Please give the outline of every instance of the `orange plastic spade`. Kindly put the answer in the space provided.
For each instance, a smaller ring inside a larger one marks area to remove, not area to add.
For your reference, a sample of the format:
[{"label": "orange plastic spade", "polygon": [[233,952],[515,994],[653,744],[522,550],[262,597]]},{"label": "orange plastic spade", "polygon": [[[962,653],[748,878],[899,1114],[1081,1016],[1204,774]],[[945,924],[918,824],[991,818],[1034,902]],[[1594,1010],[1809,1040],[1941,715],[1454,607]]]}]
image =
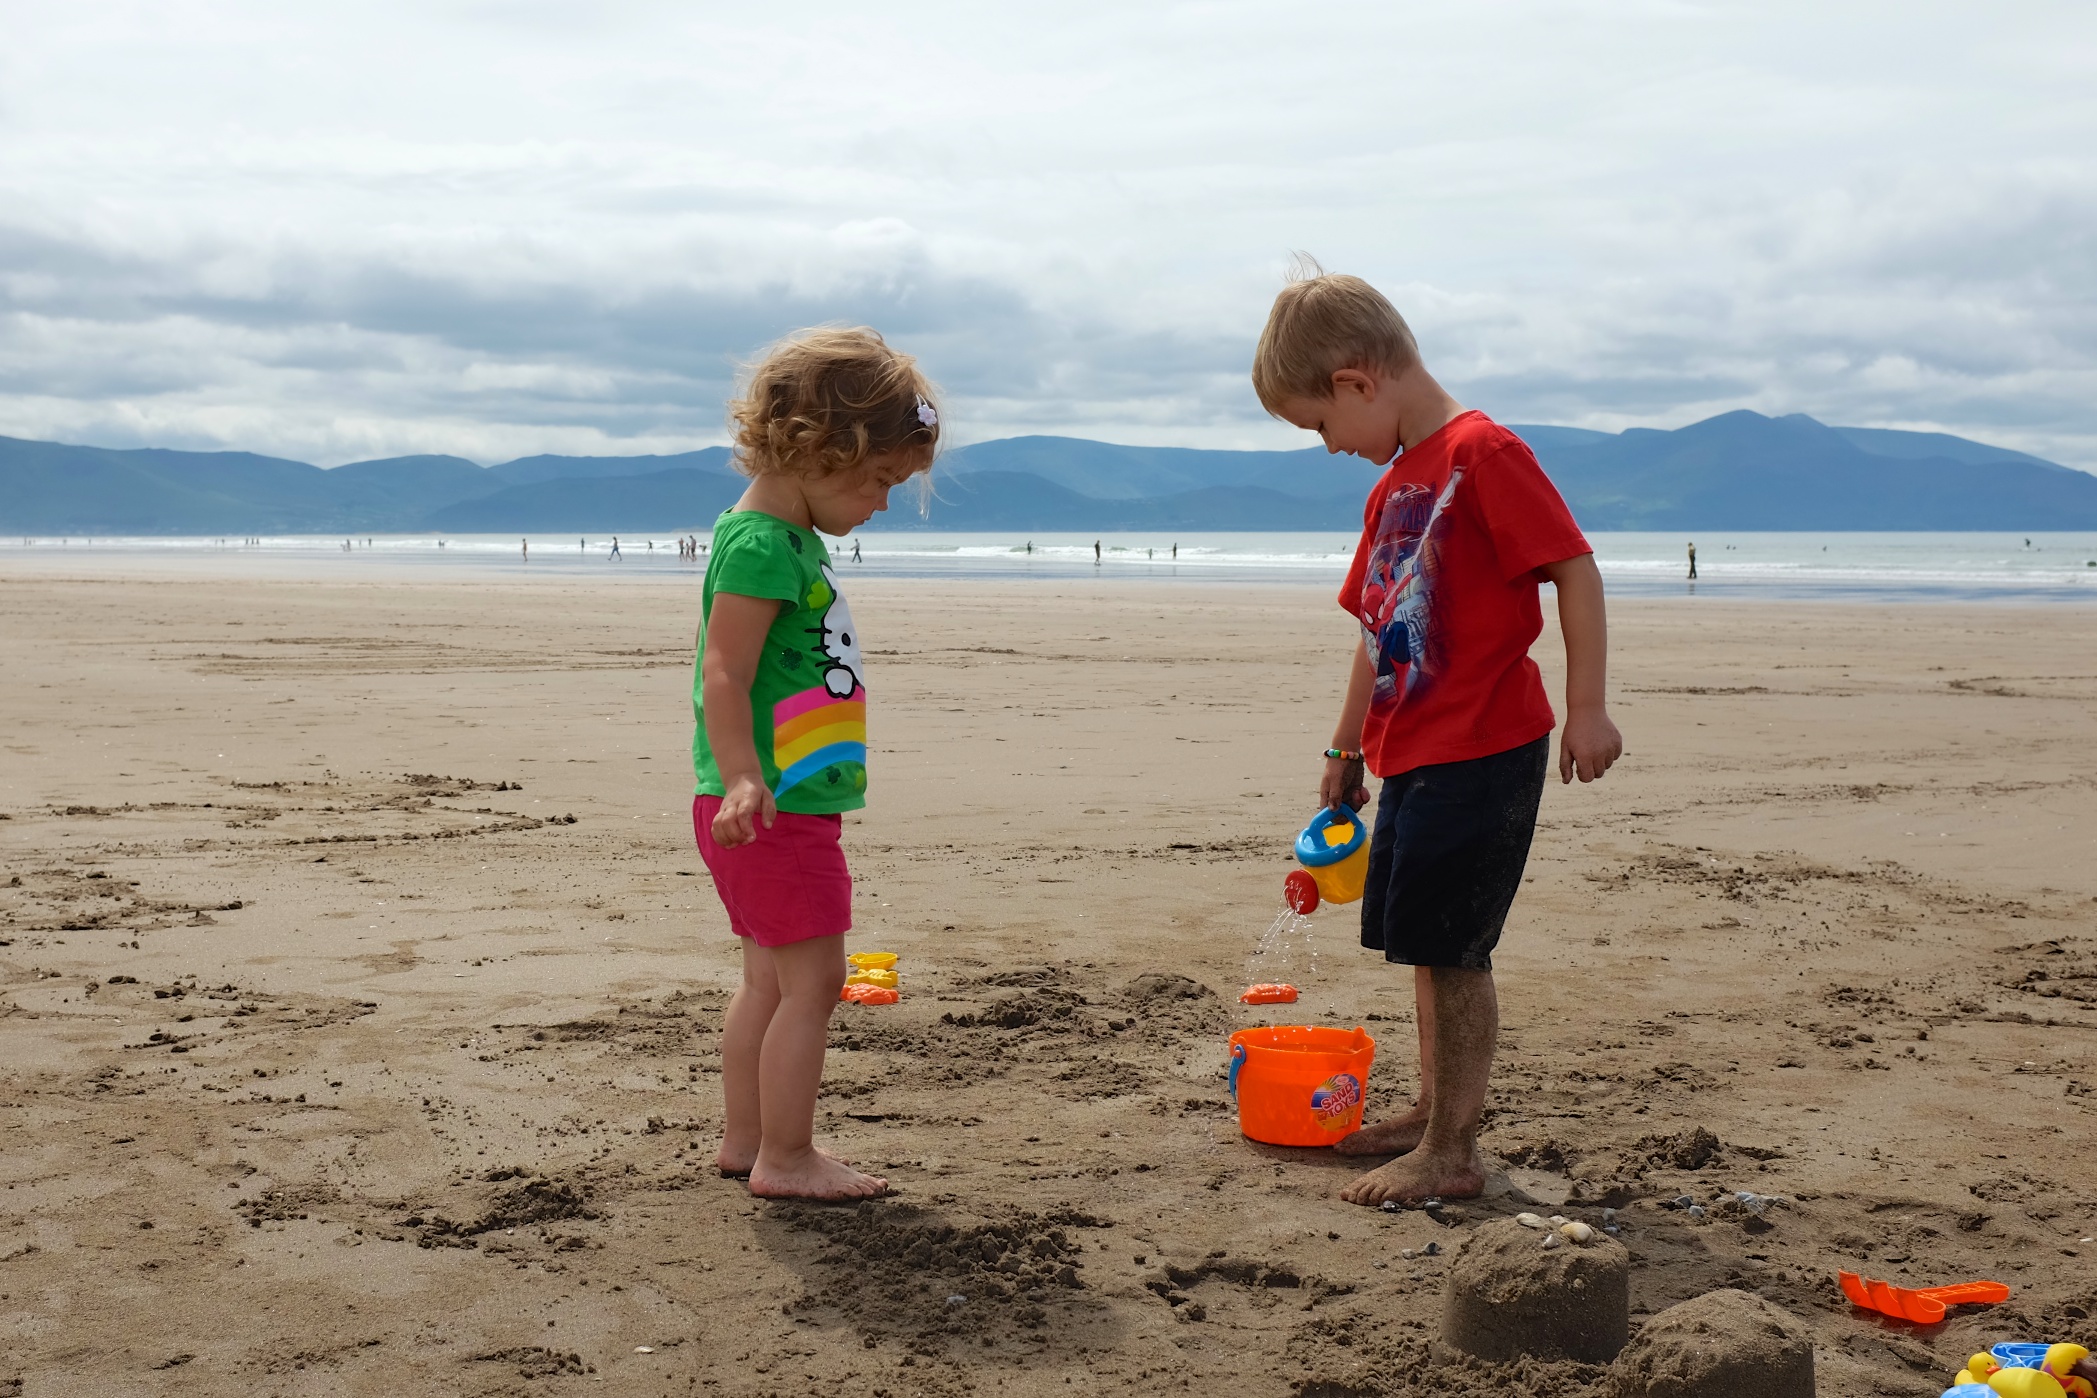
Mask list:
[{"label": "orange plastic spade", "polygon": [[1298,998],[1298,991],[1294,986],[1283,983],[1261,983],[1249,986],[1239,997],[1240,1003],[1251,1004],[1294,1003]]},{"label": "orange plastic spade", "polygon": [[1978,1281],[1928,1288],[1902,1288],[1880,1280],[1865,1278],[1848,1271],[1838,1271],[1839,1282],[1844,1293],[1853,1304],[1893,1317],[1927,1325],[1942,1322],[1949,1306],[1967,1304],[1995,1304],[2008,1300],[2011,1293],[2008,1285],[1991,1281]]}]

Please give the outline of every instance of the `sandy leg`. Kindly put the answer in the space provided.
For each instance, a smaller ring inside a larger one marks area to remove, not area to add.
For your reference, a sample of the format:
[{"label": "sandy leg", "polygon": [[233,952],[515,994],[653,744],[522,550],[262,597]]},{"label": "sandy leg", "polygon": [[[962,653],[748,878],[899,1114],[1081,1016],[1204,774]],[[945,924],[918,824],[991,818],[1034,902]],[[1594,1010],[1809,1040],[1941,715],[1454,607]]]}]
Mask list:
[{"label": "sandy leg", "polygon": [[1435,1033],[1433,975],[1431,968],[1414,967],[1415,1007],[1419,1043],[1420,1087],[1416,1103],[1404,1113],[1364,1127],[1334,1143],[1335,1153],[1352,1156],[1401,1155],[1416,1149],[1425,1137],[1434,1095]]},{"label": "sandy leg", "polygon": [[[1476,1144],[1498,1031],[1497,995],[1490,972],[1453,968],[1433,968],[1415,980],[1431,993],[1422,996],[1423,1096],[1431,1099],[1417,1148],[1358,1178],[1340,1196],[1348,1202],[1374,1207],[1388,1201],[1411,1202],[1433,1197],[1468,1198],[1482,1194],[1486,1174]],[[1406,1121],[1404,1117],[1369,1129],[1374,1133]]]}]

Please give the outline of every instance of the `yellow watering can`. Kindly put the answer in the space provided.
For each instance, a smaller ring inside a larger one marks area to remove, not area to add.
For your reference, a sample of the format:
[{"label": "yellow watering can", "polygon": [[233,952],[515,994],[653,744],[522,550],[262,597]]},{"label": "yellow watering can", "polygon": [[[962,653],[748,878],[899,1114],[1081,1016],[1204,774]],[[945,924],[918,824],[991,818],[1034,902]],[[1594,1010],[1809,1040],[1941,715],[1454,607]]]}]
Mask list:
[{"label": "yellow watering can", "polygon": [[1358,900],[1364,892],[1369,856],[1367,825],[1351,807],[1324,808],[1296,838],[1294,851],[1301,868],[1291,873],[1285,882],[1285,899],[1296,912],[1306,914],[1315,911],[1321,902],[1343,904]]}]

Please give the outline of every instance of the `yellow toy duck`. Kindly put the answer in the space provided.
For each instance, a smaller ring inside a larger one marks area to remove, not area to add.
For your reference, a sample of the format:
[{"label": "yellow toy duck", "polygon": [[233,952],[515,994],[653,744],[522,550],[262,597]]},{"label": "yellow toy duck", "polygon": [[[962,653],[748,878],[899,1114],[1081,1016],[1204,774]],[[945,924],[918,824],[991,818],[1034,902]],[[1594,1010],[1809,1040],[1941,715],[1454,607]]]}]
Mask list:
[{"label": "yellow toy duck", "polygon": [[2077,1344],[2061,1343],[2048,1346],[2039,1368],[2004,1367],[1989,1353],[1976,1353],[1957,1377],[1952,1392],[1963,1394],[1972,1389],[1993,1394],[2000,1398],[2092,1398],[2097,1395],[2097,1366],[2086,1347]]}]

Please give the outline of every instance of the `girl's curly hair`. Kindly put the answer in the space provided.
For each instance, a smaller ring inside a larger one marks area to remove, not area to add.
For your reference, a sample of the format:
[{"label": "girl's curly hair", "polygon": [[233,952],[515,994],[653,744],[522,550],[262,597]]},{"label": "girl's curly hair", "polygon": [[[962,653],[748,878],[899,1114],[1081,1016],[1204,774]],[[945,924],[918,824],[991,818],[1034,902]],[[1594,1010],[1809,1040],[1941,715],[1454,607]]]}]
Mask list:
[{"label": "girl's curly hair", "polygon": [[772,345],[749,371],[742,393],[729,404],[734,430],[734,465],[748,476],[779,474],[821,477],[861,466],[870,456],[895,452],[917,457],[916,471],[931,467],[940,435],[933,388],[910,356],[889,348],[878,333],[869,328],[819,327],[797,332]]}]

